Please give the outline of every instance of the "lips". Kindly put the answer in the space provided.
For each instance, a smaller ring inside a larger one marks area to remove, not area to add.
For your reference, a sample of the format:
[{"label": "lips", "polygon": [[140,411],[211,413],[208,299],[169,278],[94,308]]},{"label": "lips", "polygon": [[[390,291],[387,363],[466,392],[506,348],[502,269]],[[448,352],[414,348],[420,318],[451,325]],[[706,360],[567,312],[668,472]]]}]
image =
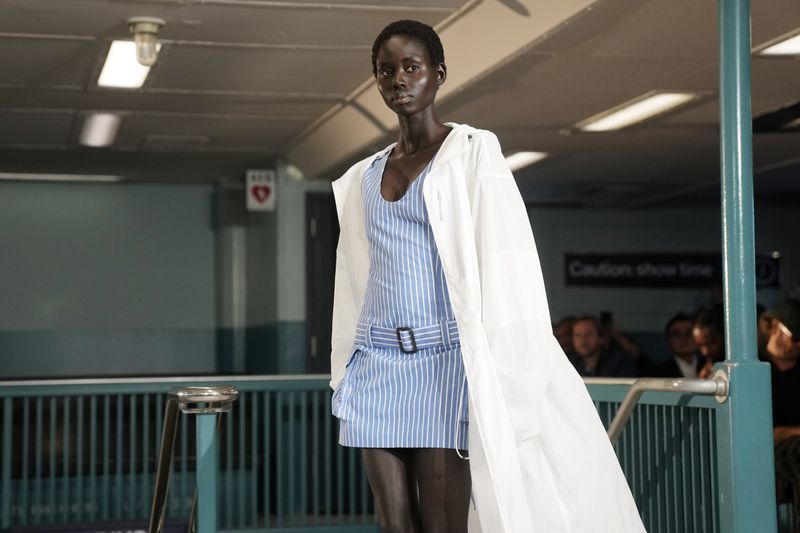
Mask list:
[{"label": "lips", "polygon": [[411,96],[405,93],[396,93],[392,98],[392,102],[396,104],[406,104],[410,102],[412,98]]}]

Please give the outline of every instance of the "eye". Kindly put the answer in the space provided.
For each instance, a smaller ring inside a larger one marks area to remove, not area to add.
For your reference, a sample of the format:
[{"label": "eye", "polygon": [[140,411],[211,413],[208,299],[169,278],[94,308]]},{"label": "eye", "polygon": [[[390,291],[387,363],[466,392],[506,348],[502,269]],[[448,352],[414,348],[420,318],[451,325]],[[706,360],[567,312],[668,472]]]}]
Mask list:
[{"label": "eye", "polygon": [[380,68],[378,71],[379,76],[384,77],[390,77],[392,74],[392,70],[388,68]]},{"label": "eye", "polygon": [[406,68],[407,73],[408,72],[415,72],[419,70],[421,66],[414,64],[411,65]]}]

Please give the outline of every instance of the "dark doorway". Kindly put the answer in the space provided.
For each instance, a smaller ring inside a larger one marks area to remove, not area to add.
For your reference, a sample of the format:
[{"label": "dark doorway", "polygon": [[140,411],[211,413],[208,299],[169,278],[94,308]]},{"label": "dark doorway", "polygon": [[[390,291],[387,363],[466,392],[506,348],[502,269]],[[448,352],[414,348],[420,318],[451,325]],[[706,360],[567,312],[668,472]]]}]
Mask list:
[{"label": "dark doorway", "polygon": [[339,228],[333,195],[329,193],[307,193],[306,198],[306,300],[308,363],[307,368],[310,373],[330,373],[331,327],[336,249],[339,233]]}]

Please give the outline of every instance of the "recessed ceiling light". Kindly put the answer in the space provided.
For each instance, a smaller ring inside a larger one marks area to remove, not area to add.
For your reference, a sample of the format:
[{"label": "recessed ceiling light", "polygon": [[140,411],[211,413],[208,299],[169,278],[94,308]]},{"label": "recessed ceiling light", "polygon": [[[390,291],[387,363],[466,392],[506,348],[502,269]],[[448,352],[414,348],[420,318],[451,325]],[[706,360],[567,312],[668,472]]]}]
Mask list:
[{"label": "recessed ceiling light", "polygon": [[[149,73],[150,67],[142,65],[137,61],[136,46],[133,41],[126,41],[116,40],[112,42],[97,84],[102,87],[125,88],[141,88]],[[155,49],[160,50],[161,45],[157,44]]]},{"label": "recessed ceiling light", "polygon": [[506,157],[506,161],[509,167],[512,172],[542,160],[548,156],[548,153],[543,152],[521,151],[520,152],[516,152]]},{"label": "recessed ceiling light", "polygon": [[618,130],[657,116],[700,97],[698,93],[684,92],[669,92],[651,91],[641,96],[598,114],[577,124],[575,127],[583,131],[594,132]]},{"label": "recessed ceiling light", "polygon": [[782,127],[782,129],[791,129],[800,128],[800,118],[796,118],[798,119],[790,120],[791,121],[785,123]]},{"label": "recessed ceiling light", "polygon": [[795,56],[800,55],[800,32],[795,31],[793,35],[781,38],[778,41],[771,44],[764,45],[761,49],[757,51],[757,55],[768,56]]},{"label": "recessed ceiling light", "polygon": [[122,180],[120,176],[110,175],[55,174],[37,173],[0,173],[0,180],[21,181],[71,182],[118,182]]},{"label": "recessed ceiling light", "polygon": [[84,120],[79,142],[81,145],[91,147],[106,147],[112,145],[115,139],[121,123],[122,117],[119,115],[111,113],[96,113],[87,116]]}]

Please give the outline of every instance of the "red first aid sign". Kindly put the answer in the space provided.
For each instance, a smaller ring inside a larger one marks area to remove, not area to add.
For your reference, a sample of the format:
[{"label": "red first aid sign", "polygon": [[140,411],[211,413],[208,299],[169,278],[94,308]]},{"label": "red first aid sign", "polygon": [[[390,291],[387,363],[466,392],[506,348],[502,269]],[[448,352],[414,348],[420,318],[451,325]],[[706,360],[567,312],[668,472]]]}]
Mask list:
[{"label": "red first aid sign", "polygon": [[275,209],[276,197],[276,176],[274,170],[247,170],[246,175],[247,201],[247,209],[250,211],[272,211]]}]

